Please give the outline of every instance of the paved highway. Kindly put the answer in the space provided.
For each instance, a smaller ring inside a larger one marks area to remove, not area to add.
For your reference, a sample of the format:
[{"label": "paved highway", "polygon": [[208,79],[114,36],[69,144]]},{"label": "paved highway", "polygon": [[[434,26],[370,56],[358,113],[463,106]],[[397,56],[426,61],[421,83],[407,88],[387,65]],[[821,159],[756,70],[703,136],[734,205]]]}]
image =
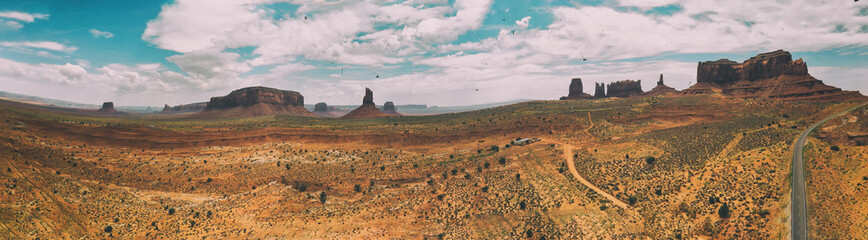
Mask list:
[{"label": "paved highway", "polygon": [[808,234],[807,229],[807,210],[803,161],[802,154],[804,144],[808,136],[817,126],[830,119],[844,114],[854,109],[865,106],[868,102],[833,115],[814,124],[801,133],[794,146],[793,154],[791,196],[791,227],[791,240],[800,240],[807,239]]}]

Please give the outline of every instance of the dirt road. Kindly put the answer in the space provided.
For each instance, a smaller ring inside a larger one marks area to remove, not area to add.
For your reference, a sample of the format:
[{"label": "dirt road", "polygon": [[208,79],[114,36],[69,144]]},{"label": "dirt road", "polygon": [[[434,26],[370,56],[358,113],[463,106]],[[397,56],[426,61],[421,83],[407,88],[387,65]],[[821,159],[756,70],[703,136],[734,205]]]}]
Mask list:
[{"label": "dirt road", "polygon": [[555,142],[563,147],[563,156],[566,160],[568,168],[571,174],[583,184],[609,200],[614,204],[620,207],[625,209],[629,209],[629,205],[623,202],[599,188],[594,185],[581,176],[576,170],[575,165],[572,154],[572,149],[573,149],[571,145]]}]

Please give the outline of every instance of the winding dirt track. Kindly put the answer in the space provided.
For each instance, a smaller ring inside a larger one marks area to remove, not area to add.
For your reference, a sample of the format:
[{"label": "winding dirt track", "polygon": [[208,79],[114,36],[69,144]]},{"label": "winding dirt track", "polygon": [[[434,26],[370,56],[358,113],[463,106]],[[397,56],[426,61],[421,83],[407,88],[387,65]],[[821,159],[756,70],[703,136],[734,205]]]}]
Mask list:
[{"label": "winding dirt track", "polygon": [[571,145],[552,141],[547,142],[555,143],[562,146],[563,150],[563,156],[566,161],[570,172],[578,181],[596,192],[612,202],[614,204],[624,209],[630,209],[629,205],[625,203],[592,184],[580,175],[576,169],[575,164],[572,158],[573,147]]}]

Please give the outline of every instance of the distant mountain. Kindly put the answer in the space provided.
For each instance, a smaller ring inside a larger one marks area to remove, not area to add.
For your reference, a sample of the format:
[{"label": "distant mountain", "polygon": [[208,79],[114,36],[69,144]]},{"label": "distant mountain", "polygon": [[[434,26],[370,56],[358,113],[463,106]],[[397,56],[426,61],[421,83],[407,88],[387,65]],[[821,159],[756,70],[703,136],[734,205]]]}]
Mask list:
[{"label": "distant mountain", "polygon": [[[33,104],[43,105],[66,108],[87,109],[95,110],[100,109],[103,105],[77,103],[68,101],[32,96],[0,91],[0,98],[3,98],[15,101],[32,103]],[[119,112],[140,113],[153,113],[158,110],[156,107],[144,106],[118,106],[114,108]]]}]

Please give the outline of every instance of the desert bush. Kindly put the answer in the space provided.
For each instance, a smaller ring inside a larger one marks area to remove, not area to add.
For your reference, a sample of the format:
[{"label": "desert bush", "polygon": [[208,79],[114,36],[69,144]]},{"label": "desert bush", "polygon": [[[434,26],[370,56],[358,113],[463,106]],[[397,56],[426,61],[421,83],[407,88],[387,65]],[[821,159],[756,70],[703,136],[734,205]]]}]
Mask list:
[{"label": "desert bush", "polygon": [[718,211],[719,217],[724,218],[729,218],[731,213],[730,211],[731,211],[728,205],[728,204],[725,203],[720,207]]}]

